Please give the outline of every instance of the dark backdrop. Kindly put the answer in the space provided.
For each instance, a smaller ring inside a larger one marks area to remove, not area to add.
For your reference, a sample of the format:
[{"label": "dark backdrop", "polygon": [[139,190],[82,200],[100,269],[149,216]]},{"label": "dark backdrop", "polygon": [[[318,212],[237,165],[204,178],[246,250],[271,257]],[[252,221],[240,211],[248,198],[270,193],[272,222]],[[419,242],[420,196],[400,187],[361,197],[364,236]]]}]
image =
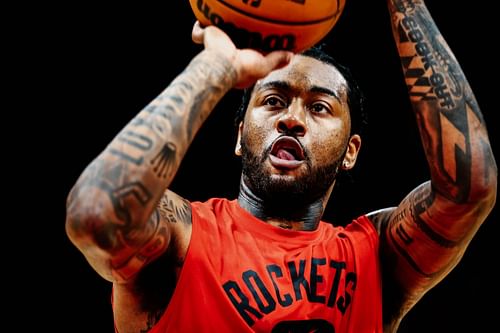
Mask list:
[{"label": "dark backdrop", "polygon": [[[51,199],[48,207],[56,207],[45,238],[58,249],[42,269],[50,282],[35,287],[44,292],[43,303],[38,309],[49,313],[36,323],[41,328],[62,327],[67,332],[113,332],[110,302],[111,285],[99,277],[67,239],[64,230],[66,195],[84,168],[137,112],[162,91],[201,48],[191,43],[190,32],[194,20],[188,0],[151,5],[108,5],[83,3],[53,8],[62,14],[52,14],[46,21],[47,37],[45,47],[50,51],[44,74],[57,82],[46,96],[49,107],[57,111],[58,122],[47,132],[56,163],[50,163],[52,188],[57,186],[58,197]],[[356,215],[376,209],[395,205],[412,189],[429,177],[391,32],[385,1],[348,0],[343,15],[326,40],[335,58],[352,69],[368,99],[369,129],[364,138],[360,159],[355,170],[338,184],[326,213],[327,220],[343,223]],[[476,332],[489,331],[488,327],[496,327],[495,295],[499,289],[494,280],[494,268],[498,262],[497,227],[498,212],[496,210],[480,229],[461,262],[443,282],[426,294],[405,319],[400,329],[400,333],[427,332]],[[492,46],[498,38],[490,9],[469,3],[462,6],[451,0],[429,1],[428,5],[441,31],[461,64],[474,91],[488,123],[493,146],[498,148],[497,123],[492,119],[496,110],[497,58]],[[191,200],[203,200],[213,196],[235,197],[239,184],[240,162],[233,154],[235,132],[232,126],[233,116],[239,101],[239,93],[233,90],[220,103],[197,136],[184,161],[172,186],[177,193]],[[52,297],[55,305],[47,306]]]}]

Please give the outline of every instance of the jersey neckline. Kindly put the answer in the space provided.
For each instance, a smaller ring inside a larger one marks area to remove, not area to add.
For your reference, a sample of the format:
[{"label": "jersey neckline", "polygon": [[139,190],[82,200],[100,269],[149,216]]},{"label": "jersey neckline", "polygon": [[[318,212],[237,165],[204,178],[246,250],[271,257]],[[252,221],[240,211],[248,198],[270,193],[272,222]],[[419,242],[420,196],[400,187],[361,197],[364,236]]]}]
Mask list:
[{"label": "jersey neckline", "polygon": [[253,233],[269,239],[275,241],[291,242],[296,243],[312,242],[323,236],[323,235],[328,224],[320,220],[320,222],[315,230],[307,231],[300,231],[280,228],[267,223],[264,221],[256,217],[239,205],[237,199],[228,201],[229,205],[228,205],[230,213],[238,224],[240,226]]}]

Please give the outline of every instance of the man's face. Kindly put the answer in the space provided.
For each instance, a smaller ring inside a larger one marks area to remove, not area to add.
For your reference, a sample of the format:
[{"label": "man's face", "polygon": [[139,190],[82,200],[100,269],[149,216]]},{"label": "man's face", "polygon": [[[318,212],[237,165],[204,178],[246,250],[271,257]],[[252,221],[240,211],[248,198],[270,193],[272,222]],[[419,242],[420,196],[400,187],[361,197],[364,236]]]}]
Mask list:
[{"label": "man's face", "polygon": [[347,100],[347,89],[345,79],[334,67],[312,58],[304,56],[296,56],[287,67],[273,72],[265,78],[257,82],[242,126],[240,126],[240,138],[243,167],[243,179],[256,195],[264,199],[277,200],[286,199],[314,200],[322,196],[331,187],[349,146],[350,118]]}]

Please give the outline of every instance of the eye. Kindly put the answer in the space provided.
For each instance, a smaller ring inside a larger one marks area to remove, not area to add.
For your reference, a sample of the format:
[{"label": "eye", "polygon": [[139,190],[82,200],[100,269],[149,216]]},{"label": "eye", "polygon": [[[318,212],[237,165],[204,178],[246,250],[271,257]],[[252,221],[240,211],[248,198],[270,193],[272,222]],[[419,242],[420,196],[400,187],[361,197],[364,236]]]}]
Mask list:
[{"label": "eye", "polygon": [[320,103],[313,103],[309,108],[309,110],[313,113],[321,114],[324,113],[331,113],[329,107],[324,104]]},{"label": "eye", "polygon": [[272,95],[270,96],[265,98],[263,102],[263,105],[266,105],[273,109],[284,108],[286,107],[286,103],[283,99],[278,96],[274,95]]}]

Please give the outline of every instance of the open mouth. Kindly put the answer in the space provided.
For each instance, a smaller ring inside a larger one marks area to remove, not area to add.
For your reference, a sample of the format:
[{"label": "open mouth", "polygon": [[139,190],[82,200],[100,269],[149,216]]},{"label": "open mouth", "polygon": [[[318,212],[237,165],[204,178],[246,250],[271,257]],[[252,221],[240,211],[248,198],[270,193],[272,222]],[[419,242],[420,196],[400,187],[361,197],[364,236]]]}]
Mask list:
[{"label": "open mouth", "polygon": [[298,167],[305,159],[304,151],[302,147],[299,142],[295,138],[288,136],[282,136],[275,141],[272,146],[270,153],[270,158],[271,162],[275,167],[280,168],[284,168],[289,169]]}]

